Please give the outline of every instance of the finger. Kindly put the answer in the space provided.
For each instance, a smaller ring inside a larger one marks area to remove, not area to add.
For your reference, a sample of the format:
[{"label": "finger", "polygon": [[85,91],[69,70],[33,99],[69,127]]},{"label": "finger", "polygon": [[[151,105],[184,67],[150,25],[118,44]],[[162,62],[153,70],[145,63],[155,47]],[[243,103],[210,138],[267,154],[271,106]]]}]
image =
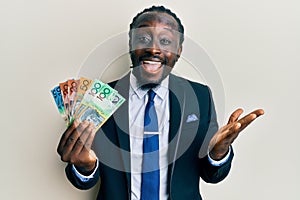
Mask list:
[{"label": "finger", "polygon": [[68,162],[70,159],[71,153],[77,141],[81,134],[86,128],[88,126],[88,122],[84,121],[86,122],[80,123],[80,124],[70,135],[66,142],[64,148],[63,146],[62,155],[62,160],[66,162]]},{"label": "finger", "polygon": [[94,151],[92,150],[90,150],[89,153],[91,157],[96,158],[97,158],[97,157]]},{"label": "finger", "polygon": [[256,110],[250,113],[239,120],[238,121],[240,124],[241,122],[241,127],[239,131],[242,131],[244,129],[255,120],[255,119],[264,114],[264,110],[263,109],[260,109]]},{"label": "finger", "polygon": [[[245,116],[237,121],[238,122],[242,125],[241,126],[239,129],[239,131],[243,130],[245,128],[251,123],[258,117],[264,114],[264,110],[262,109],[258,109],[254,111]],[[238,108],[232,115],[230,120],[229,121],[230,124],[230,121],[235,119],[236,121],[238,118],[241,114],[242,113],[238,113],[238,109],[239,110]]]},{"label": "finger", "polygon": [[92,133],[93,129],[93,125],[94,124],[90,123],[88,125],[77,140],[75,146],[74,144],[73,151],[72,149],[73,154],[79,154],[85,146],[87,144],[85,144],[89,137]]},{"label": "finger", "polygon": [[228,124],[220,128],[219,130],[214,136],[211,140],[209,144],[209,150],[213,149],[215,145],[222,146],[228,146],[234,142],[234,141],[238,136],[240,132],[258,117],[264,114],[264,110],[262,109],[258,109],[252,112],[241,119],[237,121],[238,117],[239,118],[243,111],[242,109],[236,109],[230,117]]},{"label": "finger", "polygon": [[237,122],[236,122],[234,123],[230,126],[228,128],[225,132],[224,130],[224,134],[222,138],[224,140],[228,140],[232,141],[234,137],[235,139],[239,133],[240,127],[241,127],[241,123]]},{"label": "finger", "polygon": [[242,126],[241,123],[238,122],[234,124],[230,133],[229,135],[228,133],[228,139],[230,140],[230,144],[234,143],[233,142],[238,136],[239,135],[241,126]]},{"label": "finger", "polygon": [[261,108],[250,113],[234,123],[224,126],[224,131],[223,129],[222,133],[218,139],[219,144],[221,142],[225,143],[224,142],[226,141],[232,143],[238,137],[239,133],[251,123],[259,116],[264,114],[264,112]]},{"label": "finger", "polygon": [[252,113],[257,115],[257,117],[262,116],[260,115],[264,115],[264,113],[265,113],[263,109],[258,109],[252,112]]},{"label": "finger", "polygon": [[229,124],[233,122],[237,121],[237,120],[243,112],[243,109],[239,108],[233,112],[230,117],[228,121],[228,125]]},{"label": "finger", "polygon": [[234,124],[228,124],[230,125],[226,125],[220,128],[218,132],[214,135],[212,139],[210,140],[209,149],[212,149],[215,145],[221,143],[227,136],[228,138],[228,136],[230,129],[233,125]]},{"label": "finger", "polygon": [[243,129],[244,129],[253,122],[256,118],[265,113],[261,112],[264,110],[256,110],[247,115],[241,119],[237,121],[237,123],[233,126],[231,131],[229,131],[228,137],[229,141],[230,139],[232,144],[234,141],[238,136]]},{"label": "finger", "polygon": [[234,122],[229,124],[228,124],[220,128],[219,130],[214,136],[211,140],[209,145],[211,150],[216,144],[227,144],[228,142],[229,146],[237,136],[239,134],[239,130],[241,126],[242,125],[238,122]]},{"label": "finger", "polygon": [[86,142],[84,146],[84,148],[88,151],[90,151],[96,134],[95,128],[93,123],[92,125],[91,129],[92,127],[91,133],[86,141]]},{"label": "finger", "polygon": [[61,155],[64,147],[65,147],[67,141],[69,137],[72,133],[77,127],[79,123],[78,122],[76,119],[72,124],[72,125],[67,128],[67,129],[63,134],[58,145],[57,150],[58,154]]},{"label": "finger", "polygon": [[220,135],[218,139],[219,139],[218,142],[219,143],[226,140],[232,140],[230,139],[236,137],[236,136],[239,132],[239,130],[241,126],[242,125],[238,122],[234,122],[229,125],[225,126],[224,129]]}]

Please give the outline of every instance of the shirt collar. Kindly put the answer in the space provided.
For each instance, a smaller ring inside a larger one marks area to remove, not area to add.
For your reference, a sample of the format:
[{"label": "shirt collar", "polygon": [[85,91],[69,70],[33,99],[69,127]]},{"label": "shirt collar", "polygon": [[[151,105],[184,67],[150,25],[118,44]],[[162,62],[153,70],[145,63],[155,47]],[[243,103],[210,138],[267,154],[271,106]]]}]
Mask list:
[{"label": "shirt collar", "polygon": [[[140,99],[145,98],[143,97],[147,94],[148,90],[142,90],[139,85],[137,79],[133,73],[131,71],[130,76],[130,87],[133,93],[129,94],[131,95],[135,93],[139,98]],[[168,95],[169,78],[169,74],[158,86],[153,89],[153,90],[159,98],[163,99],[162,100],[166,98],[167,93]]]}]

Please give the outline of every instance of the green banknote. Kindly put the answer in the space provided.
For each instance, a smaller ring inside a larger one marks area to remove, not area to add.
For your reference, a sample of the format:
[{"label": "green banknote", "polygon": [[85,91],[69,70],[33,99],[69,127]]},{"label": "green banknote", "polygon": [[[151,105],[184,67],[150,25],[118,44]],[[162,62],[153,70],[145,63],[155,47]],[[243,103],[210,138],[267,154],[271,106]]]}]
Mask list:
[{"label": "green banknote", "polygon": [[[76,106],[77,108],[75,113],[75,117],[79,115],[89,104],[95,97],[96,99],[96,95],[100,93],[101,89],[105,84],[99,80],[95,79],[90,85],[90,87],[86,89],[84,86],[85,91],[84,93],[80,92],[77,92],[81,95],[84,95],[81,97],[80,95],[79,100],[80,102],[78,106]],[[84,84],[84,81],[83,82]]]},{"label": "green banknote", "polygon": [[109,86],[110,85],[104,84],[99,91],[96,91],[92,93],[86,93],[79,108],[78,117],[81,120],[85,119],[88,114],[86,113],[91,113],[91,109],[92,110],[98,111],[93,113],[93,118],[88,118],[87,120],[92,122],[97,121],[95,125],[96,129],[100,128],[105,121],[125,102],[125,99],[115,90]]},{"label": "green banknote", "polygon": [[[93,107],[94,107],[102,112],[104,116],[108,118],[115,112],[118,107],[120,107],[125,100],[116,90],[111,90],[109,94],[107,89],[108,88],[103,88],[103,92],[106,89],[107,93],[103,94],[102,97],[103,98],[97,98],[93,99]],[[110,86],[109,88],[111,89]],[[101,91],[100,94],[101,96]]]}]

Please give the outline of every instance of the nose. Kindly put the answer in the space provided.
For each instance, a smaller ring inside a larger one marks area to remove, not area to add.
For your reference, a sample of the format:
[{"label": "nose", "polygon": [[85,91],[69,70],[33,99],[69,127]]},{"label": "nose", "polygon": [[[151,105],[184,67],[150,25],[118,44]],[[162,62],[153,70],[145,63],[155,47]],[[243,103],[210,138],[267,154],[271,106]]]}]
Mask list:
[{"label": "nose", "polygon": [[148,52],[152,54],[153,55],[158,55],[162,52],[161,51],[160,47],[156,41],[153,41],[148,47],[146,50]]}]

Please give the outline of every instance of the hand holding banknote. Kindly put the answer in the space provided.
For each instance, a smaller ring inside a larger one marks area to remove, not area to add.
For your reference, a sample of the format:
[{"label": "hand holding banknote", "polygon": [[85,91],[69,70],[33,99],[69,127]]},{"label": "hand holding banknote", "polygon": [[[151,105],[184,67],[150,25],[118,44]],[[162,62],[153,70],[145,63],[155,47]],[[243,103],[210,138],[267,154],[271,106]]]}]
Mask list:
[{"label": "hand holding banknote", "polygon": [[124,103],[125,99],[115,90],[106,84],[97,79],[93,80],[81,77],[79,80],[71,79],[61,83],[51,91],[53,97],[60,114],[66,122],[67,126],[67,130],[63,133],[58,146],[57,151],[60,156],[62,161],[74,164],[79,171],[84,174],[89,174],[95,167],[97,158],[93,150],[91,149],[96,132],[120,106]]},{"label": "hand holding banknote", "polygon": [[75,165],[79,171],[83,174],[90,174],[93,170],[95,168],[95,164],[97,159],[95,154],[91,148],[95,135],[94,127],[93,123],[86,121],[80,123],[76,119],[67,129],[63,134],[59,143],[57,150],[58,154],[61,156],[61,160]]}]

